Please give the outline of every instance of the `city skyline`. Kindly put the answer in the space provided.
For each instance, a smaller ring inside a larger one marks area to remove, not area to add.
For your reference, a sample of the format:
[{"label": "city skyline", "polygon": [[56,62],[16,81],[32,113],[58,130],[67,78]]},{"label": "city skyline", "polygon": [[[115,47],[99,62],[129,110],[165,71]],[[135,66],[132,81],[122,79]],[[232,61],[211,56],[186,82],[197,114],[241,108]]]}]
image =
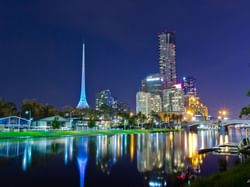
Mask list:
[{"label": "city skyline", "polygon": [[[204,100],[212,114],[216,116],[216,111],[222,107],[226,107],[232,112],[233,116],[238,116],[240,108],[244,106],[248,100],[245,96],[249,86],[244,83],[250,80],[248,64],[250,56],[249,47],[249,42],[246,37],[250,30],[246,24],[249,13],[247,9],[249,2],[241,1],[237,4],[230,1],[198,3],[191,2],[186,4],[185,8],[178,2],[160,2],[156,4],[124,1],[121,6],[111,1],[110,4],[118,8],[112,12],[108,3],[98,7],[94,6],[96,2],[81,3],[73,2],[71,8],[62,3],[57,3],[61,5],[56,12],[53,7],[57,5],[56,1],[51,3],[48,8],[44,1],[39,8],[33,3],[28,6],[24,3],[20,6],[8,3],[1,2],[3,17],[0,21],[4,26],[0,31],[0,55],[1,69],[6,70],[1,73],[0,78],[1,89],[0,96],[6,99],[19,103],[25,98],[36,98],[40,101],[61,107],[67,105],[76,106],[80,90],[81,44],[84,38],[89,48],[86,57],[88,62],[86,75],[87,97],[94,109],[95,95],[99,90],[110,89],[121,100],[129,103],[130,107],[135,111],[135,94],[138,89],[140,82],[147,74],[159,72],[157,33],[166,30],[172,30],[176,31],[178,77],[190,75],[196,77],[200,97]],[[138,11],[143,15],[150,15],[134,17]],[[122,22],[115,20],[116,15],[121,18]],[[148,7],[159,11],[151,12]],[[168,7],[164,14],[162,7]],[[236,34],[237,30],[241,30],[241,35]],[[105,8],[100,14],[100,7]],[[143,10],[138,7],[143,5]],[[208,10],[213,9],[213,14]],[[128,10],[133,11],[128,15]],[[17,16],[10,16],[12,13]],[[217,18],[217,22],[212,21]],[[230,16],[231,20],[226,16]]]}]

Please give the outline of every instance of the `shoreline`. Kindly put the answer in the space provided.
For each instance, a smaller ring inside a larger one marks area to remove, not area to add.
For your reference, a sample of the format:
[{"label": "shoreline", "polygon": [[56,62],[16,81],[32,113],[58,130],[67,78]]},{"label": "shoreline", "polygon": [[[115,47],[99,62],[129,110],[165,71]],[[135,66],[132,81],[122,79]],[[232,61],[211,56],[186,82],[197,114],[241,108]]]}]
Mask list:
[{"label": "shoreline", "polygon": [[0,139],[4,139],[23,138],[33,138],[40,137],[38,138],[45,137],[54,137],[73,136],[91,136],[106,135],[125,134],[131,134],[150,133],[157,133],[176,132],[181,131],[181,129],[133,129],[129,130],[92,130],[72,131],[73,130],[68,131],[56,130],[50,131],[33,131],[13,132],[0,132]]},{"label": "shoreline", "polygon": [[209,176],[199,178],[191,183],[190,185],[185,185],[185,187],[200,187],[198,186],[207,187],[215,186],[222,187],[228,187],[241,186],[241,187],[245,186],[249,186],[250,180],[250,172],[249,174],[250,168],[250,158],[247,159],[247,160],[242,163],[236,165],[224,172],[220,172]]}]

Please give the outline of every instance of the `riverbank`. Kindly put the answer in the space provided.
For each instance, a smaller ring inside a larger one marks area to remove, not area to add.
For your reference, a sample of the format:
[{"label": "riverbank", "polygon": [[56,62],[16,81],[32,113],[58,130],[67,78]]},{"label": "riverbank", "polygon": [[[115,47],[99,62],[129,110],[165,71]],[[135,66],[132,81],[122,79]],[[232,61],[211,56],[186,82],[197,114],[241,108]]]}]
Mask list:
[{"label": "riverbank", "polygon": [[[195,181],[189,186],[194,187],[201,187],[199,186],[205,187],[209,187],[213,186],[214,187],[232,187],[239,186],[241,187],[250,186],[250,159],[247,160],[247,161],[237,166],[236,166],[229,170],[225,172],[220,173],[207,177],[201,178],[196,181]],[[249,183],[246,182],[249,180]]]},{"label": "riverbank", "polygon": [[124,134],[128,134],[147,133],[166,132],[179,131],[181,130],[165,129],[131,129],[129,130],[93,130],[73,131],[63,131],[59,130],[49,131],[35,131],[15,132],[0,132],[0,139],[16,138],[20,138],[39,137],[47,137],[66,136],[87,136],[106,135]]}]

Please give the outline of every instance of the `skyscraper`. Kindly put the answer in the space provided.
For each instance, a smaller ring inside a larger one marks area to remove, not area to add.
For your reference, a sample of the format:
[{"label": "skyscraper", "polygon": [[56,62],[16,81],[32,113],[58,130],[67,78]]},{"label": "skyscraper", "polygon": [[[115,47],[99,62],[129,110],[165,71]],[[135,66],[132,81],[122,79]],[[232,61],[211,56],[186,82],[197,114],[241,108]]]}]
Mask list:
[{"label": "skyscraper", "polygon": [[196,80],[194,77],[183,77],[183,80],[182,80],[184,95],[187,96],[197,96]]},{"label": "skyscraper", "polygon": [[110,90],[104,90],[96,94],[96,110],[101,110],[99,109],[103,106],[101,105],[106,105],[111,107],[113,106],[115,101],[114,102],[114,97],[112,95]]},{"label": "skyscraper", "polygon": [[142,81],[141,90],[144,92],[148,92],[152,94],[156,94],[161,96],[162,94],[163,79],[161,75],[162,74],[156,73],[158,74],[153,74],[149,75],[143,80]]},{"label": "skyscraper", "polygon": [[83,42],[83,47],[82,62],[82,72],[81,87],[81,93],[79,102],[77,106],[78,109],[89,108],[89,106],[86,99],[85,84],[85,45]]},{"label": "skyscraper", "polygon": [[166,112],[173,112],[180,113],[184,112],[184,96],[183,91],[181,87],[181,84],[176,84],[174,87],[165,89],[163,91],[163,111]]},{"label": "skyscraper", "polygon": [[162,111],[162,106],[161,99],[160,95],[157,95],[146,92],[140,92],[142,91],[138,92],[137,91],[136,100],[136,111],[137,113],[141,112],[143,114],[147,116],[150,116],[152,112],[156,112],[157,113]]},{"label": "skyscraper", "polygon": [[162,74],[164,81],[164,86],[165,88],[169,88],[176,84],[177,75],[176,72],[176,48],[175,33],[171,32],[163,32],[158,35],[159,39],[159,49],[160,55],[159,59],[160,67],[160,73]]}]

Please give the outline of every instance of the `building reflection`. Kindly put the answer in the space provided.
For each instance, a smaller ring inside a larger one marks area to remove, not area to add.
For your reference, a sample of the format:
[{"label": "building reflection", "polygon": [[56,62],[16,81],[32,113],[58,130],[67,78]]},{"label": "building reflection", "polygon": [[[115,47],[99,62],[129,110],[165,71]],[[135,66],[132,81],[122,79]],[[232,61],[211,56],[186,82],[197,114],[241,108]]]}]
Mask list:
[{"label": "building reflection", "polygon": [[17,142],[4,141],[0,143],[0,158],[5,158],[9,159],[16,158],[21,158],[21,164],[20,164],[23,171],[25,171],[31,167],[33,162],[40,163],[44,161],[46,161],[47,156],[51,157],[52,158],[57,155],[59,154],[63,154],[64,156],[64,160],[65,164],[68,164],[68,162],[73,160],[73,148],[74,138],[72,137],[66,137],[68,138],[50,139],[28,139],[24,141],[15,141]]},{"label": "building reflection", "polygon": [[105,174],[109,175],[113,166],[120,160],[129,157],[129,160],[133,162],[136,161],[137,169],[144,177],[146,185],[155,185],[164,186],[172,179],[166,179],[170,176],[175,176],[179,173],[191,168],[196,174],[200,174],[200,167],[206,157],[205,153],[202,155],[197,154],[199,149],[212,147],[220,143],[221,141],[226,142],[230,140],[227,134],[220,137],[217,131],[198,131],[198,133],[188,132],[182,131],[184,132],[156,133],[149,133],[133,135],[115,135],[110,137],[108,136],[100,136],[96,137],[96,167]]},{"label": "building reflection", "polygon": [[[129,141],[129,137],[126,135],[122,134],[118,134],[110,137],[106,136],[97,136],[96,139],[96,147],[97,145],[96,152],[96,164],[97,168],[101,170],[105,174],[109,175],[112,167],[116,162],[122,159],[129,153],[131,157],[132,160],[134,156],[134,149],[135,151],[134,144],[134,135],[130,137],[130,143]],[[130,150],[128,152],[128,145],[130,146]]]}]

